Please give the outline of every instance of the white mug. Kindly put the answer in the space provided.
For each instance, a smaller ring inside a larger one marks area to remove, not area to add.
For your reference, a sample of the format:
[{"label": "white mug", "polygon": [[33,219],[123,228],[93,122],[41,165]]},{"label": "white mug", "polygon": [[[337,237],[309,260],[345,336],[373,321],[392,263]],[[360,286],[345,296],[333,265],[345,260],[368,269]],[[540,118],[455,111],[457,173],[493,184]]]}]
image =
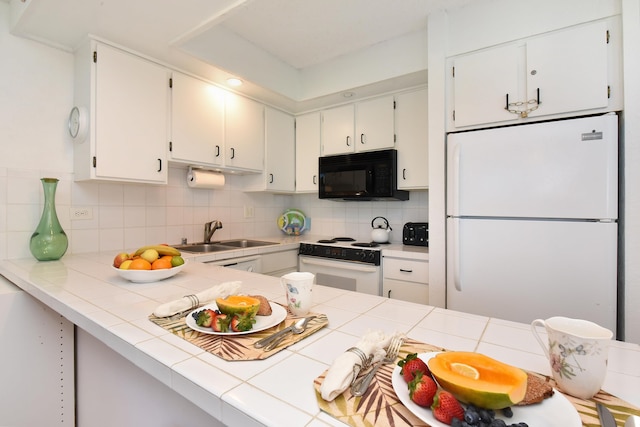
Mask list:
[{"label": "white mug", "polygon": [[311,273],[305,272],[292,272],[281,277],[281,282],[284,287],[289,311],[296,316],[304,316],[309,312],[312,305],[312,289],[315,276]]},{"label": "white mug", "polygon": [[[613,335],[611,331],[596,324],[585,320],[562,317],[552,317],[547,320],[537,319],[531,323],[531,329],[550,362],[551,372],[559,388],[563,391],[573,396],[584,399],[588,399],[595,395],[601,388],[606,375],[609,343]],[[548,348],[538,334],[537,325],[545,327],[548,335]]]}]

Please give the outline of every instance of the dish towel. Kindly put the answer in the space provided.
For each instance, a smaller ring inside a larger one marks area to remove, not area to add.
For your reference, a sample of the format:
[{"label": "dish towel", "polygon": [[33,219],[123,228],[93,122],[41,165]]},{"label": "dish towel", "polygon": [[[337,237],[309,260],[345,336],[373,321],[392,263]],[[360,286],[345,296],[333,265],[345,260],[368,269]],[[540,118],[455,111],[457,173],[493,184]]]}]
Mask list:
[{"label": "dish towel", "polygon": [[397,333],[387,336],[381,331],[368,331],[356,345],[337,357],[327,372],[326,376],[320,390],[322,398],[327,401],[332,401],[347,389],[362,370],[374,363],[381,360],[386,356],[386,349],[392,337],[401,334]]},{"label": "dish towel", "polygon": [[187,310],[196,308],[201,304],[205,304],[214,300],[217,298],[225,298],[230,295],[235,294],[239,291],[242,281],[234,281],[232,282],[225,282],[193,295],[187,295],[179,299],[161,305],[152,313],[158,317],[168,317]]}]

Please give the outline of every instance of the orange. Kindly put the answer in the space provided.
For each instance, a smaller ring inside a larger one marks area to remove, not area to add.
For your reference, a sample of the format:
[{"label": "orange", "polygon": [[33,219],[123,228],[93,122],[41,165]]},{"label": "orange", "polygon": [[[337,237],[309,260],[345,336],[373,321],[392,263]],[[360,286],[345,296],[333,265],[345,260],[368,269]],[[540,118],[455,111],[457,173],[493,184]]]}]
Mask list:
[{"label": "orange", "polygon": [[128,270],[150,270],[151,268],[151,263],[150,263],[146,260],[142,258],[138,258],[133,260],[129,266]]},{"label": "orange", "polygon": [[167,257],[163,257],[158,259],[151,264],[151,268],[152,270],[163,269],[167,269],[172,268],[171,259],[170,255],[167,259]]}]

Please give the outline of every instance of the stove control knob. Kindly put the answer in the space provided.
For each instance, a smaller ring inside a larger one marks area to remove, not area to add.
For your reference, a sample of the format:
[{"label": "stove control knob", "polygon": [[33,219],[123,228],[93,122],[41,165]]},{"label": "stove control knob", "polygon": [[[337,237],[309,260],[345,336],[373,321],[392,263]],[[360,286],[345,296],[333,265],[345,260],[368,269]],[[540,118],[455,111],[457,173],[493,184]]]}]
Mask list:
[{"label": "stove control knob", "polygon": [[368,256],[369,260],[373,261],[375,258],[375,251],[371,251]]}]

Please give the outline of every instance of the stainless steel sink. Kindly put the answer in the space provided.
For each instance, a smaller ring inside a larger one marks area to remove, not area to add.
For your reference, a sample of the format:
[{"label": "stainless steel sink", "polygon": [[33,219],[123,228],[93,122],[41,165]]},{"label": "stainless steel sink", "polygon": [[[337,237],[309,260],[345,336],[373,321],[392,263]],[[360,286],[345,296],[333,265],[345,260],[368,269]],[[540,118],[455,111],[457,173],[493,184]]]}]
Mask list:
[{"label": "stainless steel sink", "polygon": [[173,246],[180,251],[190,252],[205,253],[225,251],[231,250],[231,248],[227,246],[222,246],[218,242],[214,243],[196,243],[183,245]]},{"label": "stainless steel sink", "polygon": [[276,245],[277,243],[272,242],[255,240],[243,239],[235,239],[237,240],[232,240],[222,241],[218,243],[221,245],[228,246],[236,248],[243,248],[258,247],[263,246]]},{"label": "stainless steel sink", "polygon": [[241,248],[261,247],[262,246],[277,245],[278,243],[264,241],[244,239],[232,239],[234,240],[218,241],[207,243],[202,242],[173,246],[178,250],[187,252],[206,253],[226,251]]}]

